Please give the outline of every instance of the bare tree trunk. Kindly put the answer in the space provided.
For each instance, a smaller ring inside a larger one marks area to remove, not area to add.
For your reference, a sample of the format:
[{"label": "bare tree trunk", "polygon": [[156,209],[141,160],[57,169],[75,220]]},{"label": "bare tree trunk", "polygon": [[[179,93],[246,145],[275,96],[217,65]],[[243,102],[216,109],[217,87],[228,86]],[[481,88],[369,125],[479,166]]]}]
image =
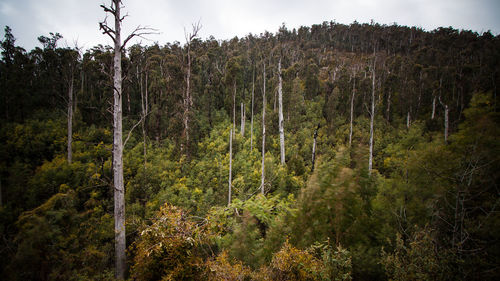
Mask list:
[{"label": "bare tree trunk", "polygon": [[445,142],[447,142],[449,131],[449,110],[448,105],[445,104],[444,106],[445,108],[445,121],[444,138]]},{"label": "bare tree trunk", "polygon": [[441,97],[439,97],[439,101],[440,103],[444,108],[444,140],[446,144],[447,142],[449,131],[449,109],[448,105],[444,103],[441,101]]},{"label": "bare tree trunk", "polygon": [[148,100],[148,73],[146,68],[145,79],[145,108],[143,116],[142,125],[143,123],[143,135],[144,155],[144,164],[146,167],[147,158],[146,154],[147,154],[146,138],[147,134],[146,120],[148,113],[149,115]]},{"label": "bare tree trunk", "polygon": [[284,128],[283,112],[282,91],[282,86],[281,65],[281,60],[280,58],[278,65],[278,73],[279,83],[278,87],[279,119],[279,125],[280,143],[280,147],[281,165],[285,165],[285,149]]},{"label": "bare tree trunk", "polygon": [[264,62],[263,71],[263,98],[262,119],[262,160],[261,169],[262,167],[261,176],[261,186],[260,186],[262,195],[263,194],[265,194],[265,135],[266,137],[265,128],[265,123],[266,103],[266,95],[265,93],[266,89],[265,82],[266,84],[265,64]]},{"label": "bare tree trunk", "polygon": [[233,84],[233,131],[232,131],[234,135],[236,130],[235,112],[235,108],[236,104],[235,106],[236,98],[236,79]]},{"label": "bare tree trunk", "polygon": [[229,150],[229,172],[228,191],[228,207],[231,203],[232,191],[232,145],[233,129],[230,130]]},{"label": "bare tree trunk", "polygon": [[74,83],[73,79],[73,75],[72,73],[70,78],[69,85],[68,93],[67,114],[67,160],[68,164],[72,164],[72,142],[73,112],[73,89]]},{"label": "bare tree trunk", "polygon": [[245,109],[244,104],[245,103],[241,102],[241,135],[244,136],[245,130],[245,118],[246,120],[245,113]]},{"label": "bare tree trunk", "polygon": [[[186,84],[186,91],[184,95],[184,99],[183,101],[184,107],[183,122],[184,128],[183,135],[185,138],[185,146],[185,151],[188,151],[189,137],[189,126],[190,98],[190,87],[191,65],[190,46],[190,42],[188,42],[187,47],[188,47],[187,54],[188,61],[187,63]],[[181,145],[181,150],[183,150],[184,149]]]},{"label": "bare tree trunk", "polygon": [[250,137],[251,146],[250,151],[254,150],[253,149],[253,125],[254,107],[254,93],[255,87],[254,83],[255,69],[254,70],[252,78],[252,89],[251,106],[251,139]]},{"label": "bare tree trunk", "polygon": [[144,166],[144,170],[146,170],[147,156],[146,135],[147,135],[146,128],[146,117],[148,114],[148,109],[149,111],[148,104],[148,73],[146,69],[145,74],[145,84],[143,88],[142,76],[142,72],[140,75],[140,83],[141,105],[142,109],[141,116],[141,123],[143,139],[143,154]]},{"label": "bare tree trunk", "polygon": [[410,117],[410,111],[408,111],[407,114],[407,125],[406,123],[407,128],[409,128],[411,124]]},{"label": "bare tree trunk", "polygon": [[125,279],[126,267],[126,252],[125,217],[124,181],[123,174],[123,153],[124,143],[122,139],[122,81],[121,52],[129,40],[136,36],[152,33],[146,31],[151,29],[138,27],[121,43],[121,23],[124,18],[120,13],[122,0],[112,0],[110,6],[101,5],[105,12],[113,15],[114,21],[114,29],[108,26],[106,20],[99,23],[100,29],[112,39],[114,44],[114,53],[113,64],[114,69],[113,86],[113,151],[112,155],[113,169],[114,207],[115,248],[116,278],[120,280]]},{"label": "bare tree trunk", "polygon": [[373,158],[373,148],[374,128],[375,107],[375,63],[376,57],[374,57],[374,61],[372,71],[372,95],[371,99],[370,127],[370,131],[369,152],[369,165],[368,169],[369,175],[371,175]]},{"label": "bare tree trunk", "polygon": [[[199,21],[197,24],[193,24],[192,29],[192,33],[187,34],[185,31],[185,36],[187,44],[187,61],[186,84],[186,91],[184,97],[184,117],[183,115],[184,130],[183,134],[185,137],[186,145],[185,150],[186,156],[189,152],[189,144],[190,140],[189,135],[189,130],[190,110],[193,104],[193,100],[191,94],[190,82],[191,74],[191,54],[190,49],[192,40],[197,36],[197,34],[201,28]],[[183,149],[181,145],[181,150]]]},{"label": "bare tree trunk", "polygon": [[390,114],[391,98],[391,90],[389,90],[387,101],[386,116],[387,121],[390,121]]},{"label": "bare tree trunk", "polygon": [[352,143],[353,127],[354,109],[354,101],[356,89],[355,88],[355,75],[354,73],[353,80],[353,86],[351,99],[350,118],[350,126],[349,141],[349,145],[350,147]]},{"label": "bare tree trunk", "polygon": [[436,99],[436,96],[433,97],[432,110],[431,119],[433,120],[435,117]]},{"label": "bare tree trunk", "polygon": [[317,141],[318,131],[320,127],[320,124],[318,124],[318,125],[314,132],[314,137],[312,151],[312,165],[311,172],[315,171],[314,170],[315,165],[316,151],[316,147]]},{"label": "bare tree trunk", "polygon": [[114,190],[114,206],[115,228],[116,274],[117,279],[125,279],[126,259],[125,253],[126,247],[125,222],[125,204],[124,195],[123,164],[122,125],[122,83],[121,64],[120,13],[120,1],[114,0],[115,4],[116,14],[115,22],[116,38],[114,49],[114,102],[113,119],[114,123],[113,127],[114,131],[113,158]]}]

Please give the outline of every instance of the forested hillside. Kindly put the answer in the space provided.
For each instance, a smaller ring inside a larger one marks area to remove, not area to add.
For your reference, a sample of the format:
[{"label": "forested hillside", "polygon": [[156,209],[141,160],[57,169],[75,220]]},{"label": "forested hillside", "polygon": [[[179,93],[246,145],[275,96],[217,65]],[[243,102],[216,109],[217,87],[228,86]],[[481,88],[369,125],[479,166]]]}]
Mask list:
[{"label": "forested hillside", "polygon": [[[326,23],[290,30],[283,26],[277,31],[223,41],[212,37],[204,40],[197,37],[198,25],[194,25],[185,42],[134,45],[122,49],[123,161],[126,218],[127,276],[130,280],[497,280],[500,276],[500,215],[499,211],[500,121],[497,88],[500,83],[500,37],[446,27],[427,32],[419,28],[394,25]],[[15,31],[5,26],[0,65],[1,124],[0,131],[0,280],[114,280],[115,252],[113,162],[113,47],[99,45],[85,50],[59,46],[61,35],[54,33],[38,37],[42,47],[27,51],[16,45]]]}]

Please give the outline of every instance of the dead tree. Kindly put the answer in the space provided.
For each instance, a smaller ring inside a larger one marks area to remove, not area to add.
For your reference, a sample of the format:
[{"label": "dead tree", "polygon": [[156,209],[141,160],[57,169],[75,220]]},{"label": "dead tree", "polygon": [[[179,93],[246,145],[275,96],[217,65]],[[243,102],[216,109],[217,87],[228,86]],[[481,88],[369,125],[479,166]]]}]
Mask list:
[{"label": "dead tree", "polygon": [[[184,94],[183,101],[184,110],[183,115],[183,135],[185,138],[186,148],[186,152],[188,151],[189,141],[190,141],[189,136],[189,130],[190,112],[193,105],[193,99],[192,99],[190,83],[191,77],[191,66],[192,62],[191,53],[191,46],[192,42],[198,35],[198,33],[201,28],[200,22],[192,25],[192,32],[188,34],[185,30],[185,35],[187,51],[187,61],[186,78],[185,76],[186,84],[186,90]],[[180,149],[183,150],[182,144]]]},{"label": "dead tree", "polygon": [[372,70],[372,88],[371,101],[370,122],[370,130],[369,151],[369,165],[368,169],[369,175],[371,175],[373,159],[373,150],[374,128],[375,106],[375,64],[376,60],[375,51],[374,52],[374,58]]},{"label": "dead tree", "polygon": [[266,134],[265,129],[265,123],[266,103],[266,93],[265,95],[266,88],[266,84],[265,63],[264,61],[263,70],[263,98],[262,119],[262,158],[261,169],[262,167],[261,176],[261,186],[260,186],[262,195],[263,194],[265,194],[265,138]]},{"label": "dead tree", "polygon": [[313,140],[312,155],[312,163],[311,172],[313,172],[314,171],[316,155],[316,151],[317,141],[318,131],[320,127],[320,124],[318,123],[317,127],[314,132]]},{"label": "dead tree", "polygon": [[353,72],[353,85],[351,97],[350,116],[350,123],[349,142],[349,146],[351,146],[352,142],[353,128],[354,110],[354,101],[356,90],[356,69],[354,69]]},{"label": "dead tree", "polygon": [[444,140],[446,144],[447,142],[449,131],[449,109],[448,105],[443,102],[442,101],[440,95],[439,97],[439,101],[442,106],[443,106],[444,110]]},{"label": "dead tree", "polygon": [[232,145],[233,129],[230,130],[229,150],[229,171],[228,190],[228,207],[231,203],[232,191]]},{"label": "dead tree", "polygon": [[254,104],[254,99],[255,81],[255,70],[254,68],[252,79],[252,88],[251,105],[251,129],[250,127],[251,132],[250,145],[251,145],[250,150],[251,152],[253,149],[253,128]]},{"label": "dead tree", "polygon": [[245,107],[243,102],[241,102],[241,125],[240,132],[242,136],[243,137],[244,137],[245,129],[245,119],[246,121]]},{"label": "dead tree", "polygon": [[278,89],[278,99],[279,123],[280,145],[280,155],[281,165],[285,165],[285,149],[284,128],[283,112],[282,91],[282,82],[281,61],[281,57],[278,64],[278,76],[279,80]]},{"label": "dead tree", "polygon": [[68,75],[68,89],[67,112],[67,160],[68,164],[72,164],[72,141],[73,119],[73,101],[74,79],[74,66],[72,62],[70,62],[70,67]]},{"label": "dead tree", "polygon": [[[103,21],[99,23],[100,30],[111,38],[114,44],[114,51],[113,66],[114,70],[113,83],[113,173],[114,199],[115,255],[116,278],[120,280],[125,279],[126,265],[126,252],[125,217],[125,196],[123,173],[123,148],[130,136],[131,130],[126,140],[122,142],[122,77],[121,54],[129,40],[135,37],[141,37],[145,35],[154,33],[152,29],[139,26],[121,43],[121,28],[122,22],[126,16],[121,16],[122,0],[112,0],[109,6],[100,5],[106,13],[111,15],[114,20],[114,29],[107,24],[107,16]],[[140,123],[137,123],[132,129],[136,127]]]},{"label": "dead tree", "polygon": [[236,131],[236,122],[235,118],[236,112],[235,106],[236,108],[235,102],[236,104],[236,80],[234,80],[233,85],[233,131],[232,131],[234,135]]}]

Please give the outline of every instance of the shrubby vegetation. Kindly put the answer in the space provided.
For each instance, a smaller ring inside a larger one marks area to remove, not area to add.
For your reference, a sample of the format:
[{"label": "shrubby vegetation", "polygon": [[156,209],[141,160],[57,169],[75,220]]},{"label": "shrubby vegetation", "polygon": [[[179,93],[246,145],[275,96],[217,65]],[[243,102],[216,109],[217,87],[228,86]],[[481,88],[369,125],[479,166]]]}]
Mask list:
[{"label": "shrubby vegetation", "polygon": [[[186,61],[187,48],[179,43],[130,47],[124,54],[124,135],[141,119],[124,149],[128,279],[136,280],[498,280],[500,223],[499,202],[500,133],[497,88],[500,81],[500,37],[443,27],[430,32],[415,28],[354,23],[350,25],[328,22],[291,31],[283,25],[276,34],[267,33],[224,41],[194,39],[191,43],[193,105],[188,141],[183,128]],[[96,46],[82,53],[57,46],[58,34],[39,38],[44,47],[28,51],[17,46],[8,26],[1,44],[0,81],[2,111],[0,133],[0,230],[1,276],[7,280],[114,280],[112,133],[110,113],[112,53],[110,47]],[[74,65],[74,104],[72,162],[67,162],[66,97],[68,89],[68,65]],[[282,65],[286,163],[281,166],[278,129],[277,66],[280,59]],[[263,65],[266,69],[265,195],[260,192],[261,171],[263,80]],[[372,86],[375,99],[373,169],[368,169]],[[229,166],[229,136],[235,120],[236,126],[232,142],[232,203],[228,204]],[[244,111],[245,133],[240,132],[242,102]],[[143,104],[147,104],[150,112],[141,120]],[[314,167],[312,149],[317,131]]]}]

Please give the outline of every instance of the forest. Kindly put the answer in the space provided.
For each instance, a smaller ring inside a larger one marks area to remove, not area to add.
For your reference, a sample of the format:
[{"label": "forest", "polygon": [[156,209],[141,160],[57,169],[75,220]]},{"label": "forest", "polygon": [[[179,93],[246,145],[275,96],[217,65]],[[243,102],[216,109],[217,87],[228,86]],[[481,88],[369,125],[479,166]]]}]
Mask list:
[{"label": "forest", "polygon": [[110,45],[85,48],[60,46],[62,36],[55,32],[38,37],[41,46],[28,51],[16,45],[15,31],[7,26],[1,42],[0,91],[0,275],[2,280],[495,280],[500,280],[500,122],[497,87],[500,83],[500,35],[443,27],[428,31],[415,27],[354,22],[348,25],[332,21],[290,30],[283,24],[276,33],[267,32],[228,40],[198,38],[199,22],[186,31],[186,42],[125,45],[133,35],[146,36],[152,30],[138,29],[130,36],[120,33],[120,10],[115,6],[103,6],[109,22],[100,22],[100,32],[110,36]]}]

